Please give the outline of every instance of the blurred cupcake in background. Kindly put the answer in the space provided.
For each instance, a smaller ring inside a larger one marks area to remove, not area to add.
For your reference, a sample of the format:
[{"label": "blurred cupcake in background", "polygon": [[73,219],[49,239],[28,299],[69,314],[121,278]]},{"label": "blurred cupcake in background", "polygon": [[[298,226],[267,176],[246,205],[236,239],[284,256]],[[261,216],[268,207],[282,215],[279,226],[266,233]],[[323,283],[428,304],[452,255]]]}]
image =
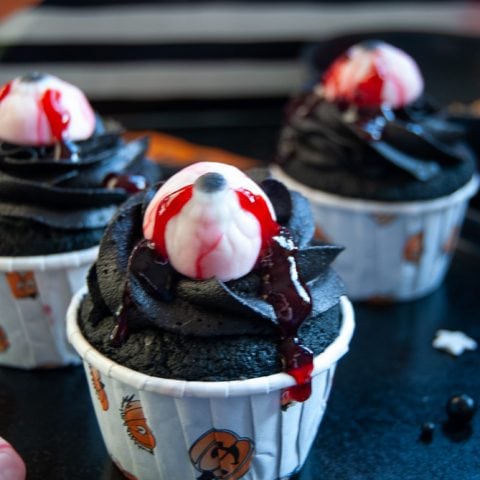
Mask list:
[{"label": "blurred cupcake in background", "polygon": [[162,177],[160,169],[145,159],[146,139],[126,143],[122,138],[120,128],[103,121],[93,110],[84,94],[76,87],[50,75],[37,72],[14,79],[0,89],[0,252],[0,296],[2,307],[0,326],[8,348],[3,348],[0,354],[0,365],[29,368],[77,363],[77,357],[66,341],[64,319],[70,297],[83,283],[87,270],[96,257],[98,244],[104,229],[117,207],[132,193],[144,189],[148,181],[154,183]]},{"label": "blurred cupcake in background", "polygon": [[437,288],[446,273],[463,220],[468,201],[478,188],[475,156],[466,141],[463,129],[449,120],[449,116],[426,99],[421,72],[413,59],[404,52],[386,43],[371,40],[353,46],[331,64],[320,81],[309,91],[293,99],[288,106],[285,123],[280,135],[277,159],[271,169],[273,174],[288,186],[303,193],[311,202],[317,226],[317,239],[338,243],[346,247],[346,252],[336,260],[335,265],[345,282],[348,293],[353,299],[383,301],[410,300],[427,294]]}]

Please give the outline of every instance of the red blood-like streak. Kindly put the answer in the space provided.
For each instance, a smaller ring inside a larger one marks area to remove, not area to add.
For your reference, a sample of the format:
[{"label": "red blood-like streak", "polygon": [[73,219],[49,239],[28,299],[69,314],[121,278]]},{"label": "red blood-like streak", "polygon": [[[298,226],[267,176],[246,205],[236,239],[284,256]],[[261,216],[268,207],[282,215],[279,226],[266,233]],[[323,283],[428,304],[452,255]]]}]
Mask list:
[{"label": "red blood-like streak", "polygon": [[66,130],[68,127],[70,120],[70,113],[61,105],[61,92],[54,89],[47,89],[44,93],[40,101],[41,107],[45,113],[51,129],[53,137],[58,141],[62,141],[65,137]]},{"label": "red blood-like streak", "polygon": [[350,60],[349,56],[345,55],[335,61],[325,74],[323,78],[323,84],[332,88],[335,93],[335,100],[340,101],[351,102],[361,107],[375,107],[379,106],[383,103],[382,94],[384,82],[384,78],[375,63],[376,62],[372,62],[371,68],[363,80],[356,84],[351,81],[351,92],[340,91],[340,84],[339,80],[346,65]]},{"label": "red blood-like streak", "polygon": [[152,239],[155,249],[163,258],[167,259],[168,257],[166,247],[165,233],[168,222],[176,215],[180,212],[187,202],[191,199],[193,191],[193,185],[187,185],[164,197],[159,204],[154,216],[154,227]]},{"label": "red blood-like streak", "polygon": [[279,224],[274,220],[266,202],[261,195],[256,195],[246,189],[237,189],[236,192],[240,205],[242,209],[251,213],[257,218],[261,228],[262,248],[265,248],[275,234],[276,235],[279,231]]},{"label": "red blood-like streak", "polygon": [[299,327],[311,311],[312,305],[310,294],[298,271],[296,261],[297,248],[294,243],[288,230],[282,226],[277,235],[271,238],[259,260],[259,268],[262,279],[263,296],[274,308],[281,334],[281,341],[279,349],[284,365],[284,370],[295,378],[297,385],[289,388],[284,395],[288,400],[305,401],[311,395],[311,375],[313,368],[313,351],[302,345],[298,335]]},{"label": "red blood-like streak", "polygon": [[354,98],[354,102],[359,106],[368,107],[374,107],[379,106],[383,103],[382,94],[384,80],[377,70],[373,63],[370,72],[364,80],[358,84]]},{"label": "red blood-like streak", "polygon": [[207,255],[208,255],[215,250],[222,239],[224,235],[219,235],[211,245],[198,255],[196,262],[195,270],[197,279],[201,279],[205,278],[203,273],[202,262]]},{"label": "red blood-like streak", "polygon": [[11,90],[12,84],[12,82],[10,81],[1,87],[0,92],[0,102],[6,97],[7,97]]}]

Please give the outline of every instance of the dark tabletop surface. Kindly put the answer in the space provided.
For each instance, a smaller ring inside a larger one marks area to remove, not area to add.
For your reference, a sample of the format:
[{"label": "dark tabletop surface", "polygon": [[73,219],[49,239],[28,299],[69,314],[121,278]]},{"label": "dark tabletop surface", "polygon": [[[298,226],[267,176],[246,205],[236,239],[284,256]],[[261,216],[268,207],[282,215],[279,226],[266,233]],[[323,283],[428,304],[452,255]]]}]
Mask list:
[{"label": "dark tabletop surface", "polygon": [[[480,412],[476,415],[468,428],[454,431],[445,427],[446,416],[445,405],[450,396],[464,392],[480,402],[480,350],[465,353],[457,359],[435,349],[430,345],[437,329],[461,330],[480,342],[480,213],[474,210],[469,216],[450,270],[443,285],[434,293],[418,301],[386,306],[355,305],[357,327],[348,355],[339,363],[329,404],[317,438],[304,467],[294,480],[347,479],[480,479]],[[30,372],[0,367],[0,433],[14,445],[26,461],[29,480],[117,480],[123,478],[107,456],[94,415],[83,369],[77,367],[57,370]],[[270,101],[259,107],[256,102],[239,104],[197,112],[184,111],[176,116],[177,125],[169,129],[167,121],[157,123],[157,127],[193,141],[228,148],[241,154],[267,159],[272,153],[281,113],[281,101]],[[419,440],[420,426],[428,420],[437,425],[432,440],[427,444]],[[128,124],[128,118],[139,118],[126,115],[121,120]],[[147,121],[143,128],[151,128]]]},{"label": "dark tabletop surface", "polygon": [[[339,363],[329,404],[316,441],[305,465],[295,480],[342,479],[480,479],[480,413],[475,417],[468,428],[458,431],[445,430],[445,403],[451,395],[465,392],[480,402],[480,351],[468,352],[456,358],[432,348],[431,342],[437,329],[443,328],[463,331],[480,341],[480,249],[465,238],[460,244],[445,282],[437,291],[421,300],[390,306],[355,305],[357,327],[349,354]],[[96,423],[82,367],[74,367],[58,370],[30,372],[0,367],[0,433],[14,444],[26,461],[30,480],[123,479],[109,459]],[[430,444],[419,441],[420,425],[429,420],[437,426]],[[471,229],[480,229],[478,224]]]}]

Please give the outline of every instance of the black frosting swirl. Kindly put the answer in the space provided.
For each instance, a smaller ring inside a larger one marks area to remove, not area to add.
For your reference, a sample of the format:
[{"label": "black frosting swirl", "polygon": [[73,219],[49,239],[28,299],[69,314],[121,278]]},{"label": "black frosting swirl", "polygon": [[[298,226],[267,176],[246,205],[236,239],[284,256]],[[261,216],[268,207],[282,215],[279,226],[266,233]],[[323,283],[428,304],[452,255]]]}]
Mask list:
[{"label": "black frosting swirl", "polygon": [[[126,281],[132,299],[134,311],[129,313],[129,328],[135,330],[152,327],[175,334],[211,337],[249,334],[256,335],[278,335],[277,321],[272,307],[259,295],[261,278],[255,270],[240,279],[224,282],[215,279],[193,280],[174,272],[168,264],[155,266],[156,270],[163,270],[166,284],[170,285],[170,295],[158,295],[141,277],[127,272],[128,261],[133,249],[143,237],[142,230],[143,213],[153,194],[151,190],[132,197],[121,207],[106,230],[100,246],[99,258],[90,271],[88,282],[90,302],[86,316],[89,322],[94,325],[105,317],[112,316],[122,304]],[[305,198],[295,192],[289,192],[277,181],[269,179],[261,183],[273,203],[279,222],[288,227],[299,249],[297,260],[300,274],[307,284],[313,299],[313,308],[310,318],[315,319],[339,303],[339,298],[343,293],[343,286],[337,275],[329,266],[342,248],[331,245],[312,245],[310,241],[313,235],[314,227],[309,205]]]},{"label": "black frosting swirl", "polygon": [[[0,222],[3,228],[11,229],[11,233],[14,237],[16,226],[21,227],[22,231],[27,228],[34,233],[35,228],[42,232],[48,229],[56,231],[58,235],[79,233],[97,230],[101,231],[112,217],[118,205],[125,201],[128,195],[126,191],[119,188],[109,189],[102,185],[103,181],[107,174],[124,172],[135,173],[142,173],[146,170],[155,177],[147,180],[155,182],[160,178],[160,169],[147,166],[144,156],[147,146],[147,139],[142,139],[127,143],[121,137],[119,128],[115,126],[107,128],[98,116],[95,132],[89,139],[72,143],[77,155],[57,159],[55,155],[56,146],[34,147],[16,145],[4,142],[0,143]],[[25,254],[53,253],[48,251],[34,251],[30,249]],[[12,254],[0,247],[1,254],[6,255]],[[22,241],[21,234],[14,242]],[[92,244],[98,243],[98,237]],[[33,245],[35,241],[28,241]]]},{"label": "black frosting swirl", "polygon": [[416,200],[432,198],[450,193],[462,186],[471,178],[475,170],[475,157],[464,139],[464,131],[448,119],[447,115],[423,98],[406,107],[394,110],[388,108],[368,109],[354,109],[346,104],[329,102],[313,91],[294,99],[288,107],[286,124],[281,133],[277,161],[286,173],[308,186],[344,196],[392,201],[399,200]]}]

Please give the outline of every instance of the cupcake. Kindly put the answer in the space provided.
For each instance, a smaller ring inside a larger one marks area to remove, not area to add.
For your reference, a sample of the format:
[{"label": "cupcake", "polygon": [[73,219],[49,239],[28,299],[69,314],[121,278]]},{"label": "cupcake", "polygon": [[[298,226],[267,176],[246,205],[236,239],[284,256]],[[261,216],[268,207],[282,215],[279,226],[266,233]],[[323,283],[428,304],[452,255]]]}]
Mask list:
[{"label": "cupcake", "polygon": [[119,204],[126,200],[129,194],[145,187],[145,178],[138,173],[147,173],[150,179],[160,176],[154,165],[149,166],[144,157],[147,144],[144,139],[128,143],[122,140],[119,129],[104,122],[93,110],[85,96],[78,88],[50,75],[34,73],[15,79],[3,86],[0,92],[0,266],[0,299],[2,306],[0,328],[8,346],[0,351],[0,364],[27,368],[62,365],[80,361],[65,338],[65,313],[72,295],[82,285],[89,267],[96,257],[99,242],[104,229]]},{"label": "cupcake", "polygon": [[423,78],[414,60],[402,51],[386,43],[369,41],[352,47],[328,68],[319,84],[309,91],[292,100],[288,108],[285,125],[280,135],[277,159],[272,168],[273,175],[289,187],[298,190],[311,201],[317,227],[316,238],[341,244],[347,248],[334,264],[346,285],[348,295],[353,299],[390,301],[414,299],[429,293],[441,283],[447,270],[469,199],[477,191],[476,159],[465,139],[463,130],[450,121],[446,113],[433,105],[423,93]]},{"label": "cupcake", "polygon": [[95,410],[108,451],[128,479],[278,479],[290,476],[302,466],[324,413],[336,363],[347,350],[353,330],[353,314],[339,277],[329,266],[341,249],[335,246],[311,244],[314,226],[307,201],[272,178],[257,183],[232,166],[204,161],[184,169],[170,178],[158,191],[149,190],[133,196],[119,210],[105,231],[97,261],[88,275],[88,292],[82,291],[74,297],[68,313],[67,329],[70,341],[83,358]]}]

